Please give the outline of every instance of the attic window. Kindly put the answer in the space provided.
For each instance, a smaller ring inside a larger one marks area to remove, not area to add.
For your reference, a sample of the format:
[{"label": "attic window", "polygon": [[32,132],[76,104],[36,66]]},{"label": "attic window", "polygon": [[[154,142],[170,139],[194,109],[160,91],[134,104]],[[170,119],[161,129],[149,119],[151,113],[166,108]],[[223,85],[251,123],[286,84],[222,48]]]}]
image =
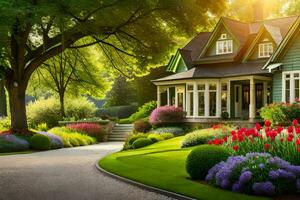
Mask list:
[{"label": "attic window", "polygon": [[216,44],[216,54],[219,55],[233,53],[233,41],[231,40],[224,40],[220,41],[217,41]]},{"label": "attic window", "polygon": [[223,39],[227,39],[227,34],[221,34],[221,35],[220,39],[223,40]]},{"label": "attic window", "polygon": [[273,44],[271,43],[261,43],[260,45],[259,43],[259,47],[258,58],[267,58],[271,56],[273,52]]}]

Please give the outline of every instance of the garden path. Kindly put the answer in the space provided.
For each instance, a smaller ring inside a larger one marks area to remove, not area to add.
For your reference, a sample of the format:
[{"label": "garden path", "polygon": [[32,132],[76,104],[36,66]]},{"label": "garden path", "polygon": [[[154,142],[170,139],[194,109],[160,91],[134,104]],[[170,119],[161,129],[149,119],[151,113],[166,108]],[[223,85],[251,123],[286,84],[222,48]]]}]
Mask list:
[{"label": "garden path", "polygon": [[0,156],[0,200],[17,200],[21,199],[28,200],[81,200],[92,200],[96,199],[101,200],[159,200],[170,199],[170,198],[151,192],[142,189],[132,185],[125,183],[104,175],[97,170],[95,166],[98,159],[112,152],[120,150],[122,146],[122,142],[108,142],[95,145],[74,148],[70,148],[27,154],[4,156]]}]

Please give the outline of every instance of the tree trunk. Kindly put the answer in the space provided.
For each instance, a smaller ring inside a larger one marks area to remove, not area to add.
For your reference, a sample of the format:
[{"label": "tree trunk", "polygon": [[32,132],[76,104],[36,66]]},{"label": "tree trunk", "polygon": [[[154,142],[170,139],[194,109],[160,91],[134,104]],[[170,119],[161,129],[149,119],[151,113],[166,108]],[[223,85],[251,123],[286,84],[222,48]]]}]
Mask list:
[{"label": "tree trunk", "polygon": [[16,83],[12,83],[6,84],[7,91],[8,89],[10,107],[11,117],[11,126],[13,131],[20,133],[28,133],[28,129],[26,113],[25,96],[26,86],[23,86],[27,84],[18,84],[15,82]]},{"label": "tree trunk", "polygon": [[0,80],[0,117],[6,117],[7,115],[7,108],[6,95],[4,85],[4,80],[2,80],[4,79]]},{"label": "tree trunk", "polygon": [[64,99],[64,95],[65,95],[63,91],[61,91],[60,93],[59,91],[60,103],[60,112],[63,118],[64,117],[67,116],[65,114]]}]

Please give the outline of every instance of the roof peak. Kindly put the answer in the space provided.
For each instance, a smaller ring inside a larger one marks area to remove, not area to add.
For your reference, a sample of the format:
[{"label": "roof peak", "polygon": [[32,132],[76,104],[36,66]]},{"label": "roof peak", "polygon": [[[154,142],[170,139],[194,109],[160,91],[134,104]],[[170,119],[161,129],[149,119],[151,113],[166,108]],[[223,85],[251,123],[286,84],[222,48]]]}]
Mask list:
[{"label": "roof peak", "polygon": [[300,17],[300,15],[292,15],[290,16],[278,17],[274,18],[266,19],[253,22],[246,22],[236,19],[231,18],[226,16],[222,16],[221,19],[223,19],[233,21],[238,23],[249,24],[249,25],[253,24],[266,22],[280,20],[280,19],[295,18]]}]

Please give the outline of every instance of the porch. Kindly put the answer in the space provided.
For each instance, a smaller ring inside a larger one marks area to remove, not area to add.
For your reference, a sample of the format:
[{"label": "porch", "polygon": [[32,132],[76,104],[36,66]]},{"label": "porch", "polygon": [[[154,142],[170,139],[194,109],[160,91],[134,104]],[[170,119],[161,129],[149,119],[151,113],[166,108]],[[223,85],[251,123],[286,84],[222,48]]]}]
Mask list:
[{"label": "porch", "polygon": [[271,77],[265,76],[252,75],[250,76],[244,76],[225,78],[217,78],[205,79],[207,78],[184,80],[176,80],[156,83],[157,87],[157,98],[158,106],[169,105],[173,105],[177,107],[182,107],[187,113],[187,121],[202,121],[204,122],[206,118],[210,121],[215,121],[212,119],[221,119],[222,114],[227,113],[230,119],[255,121],[255,118],[259,115],[258,110],[266,104],[271,103]]}]

